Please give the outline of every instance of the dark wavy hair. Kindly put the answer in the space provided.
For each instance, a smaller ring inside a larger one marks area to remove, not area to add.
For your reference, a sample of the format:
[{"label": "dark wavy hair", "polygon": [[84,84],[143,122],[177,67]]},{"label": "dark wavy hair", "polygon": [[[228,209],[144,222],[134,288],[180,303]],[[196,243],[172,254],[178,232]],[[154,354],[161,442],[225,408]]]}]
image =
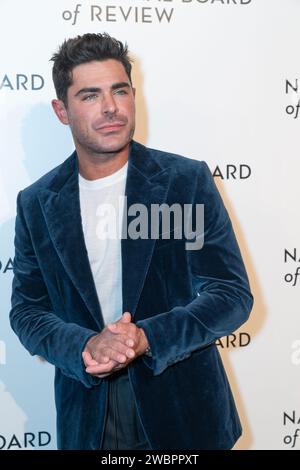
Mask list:
[{"label": "dark wavy hair", "polygon": [[132,85],[131,77],[132,61],[128,54],[128,49],[127,45],[105,33],[88,33],[64,41],[56,53],[54,53],[51,59],[54,63],[52,71],[52,76],[57,96],[57,98],[61,100],[67,105],[67,90],[72,84],[72,70],[78,65],[96,60],[101,61],[109,59],[113,59],[122,63],[129,79]]}]

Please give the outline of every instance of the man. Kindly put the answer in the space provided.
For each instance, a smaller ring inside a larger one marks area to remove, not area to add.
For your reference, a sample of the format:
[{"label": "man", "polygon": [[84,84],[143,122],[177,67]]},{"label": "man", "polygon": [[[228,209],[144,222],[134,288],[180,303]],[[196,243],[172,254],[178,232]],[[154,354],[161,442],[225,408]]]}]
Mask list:
[{"label": "man", "polygon": [[[206,164],[183,157],[147,148],[132,140],[135,124],[134,90],[131,81],[131,66],[126,46],[106,34],[86,34],[64,42],[54,57],[53,76],[57,97],[52,103],[55,113],[63,124],[70,126],[76,150],[66,161],[19,194],[17,204],[14,274],[11,317],[11,326],[30,353],[40,355],[56,367],[55,381],[58,445],[61,449],[230,449],[241,434],[241,427],[227,379],[215,343],[217,339],[234,331],[248,318],[252,303],[247,277],[229,218]],[[143,226],[138,237],[138,225],[147,225],[144,217],[134,221],[138,206],[149,211],[163,205],[167,207],[192,208],[189,214],[190,229],[195,227],[195,208],[204,206],[204,225],[183,234],[181,223],[165,224],[163,210],[157,227],[147,227],[154,236],[146,236]],[[196,234],[193,242],[189,241],[191,233]]]}]

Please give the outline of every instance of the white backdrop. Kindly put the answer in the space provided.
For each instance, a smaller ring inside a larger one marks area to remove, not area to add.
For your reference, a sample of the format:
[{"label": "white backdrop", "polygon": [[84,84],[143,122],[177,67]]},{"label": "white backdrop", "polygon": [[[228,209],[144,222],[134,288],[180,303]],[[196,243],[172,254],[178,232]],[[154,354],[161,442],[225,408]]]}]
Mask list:
[{"label": "white backdrop", "polygon": [[55,449],[55,414],[53,394],[53,368],[25,351],[10,329],[8,319],[11,291],[15,202],[17,192],[65,159],[73,149],[69,130],[56,121],[50,106],[54,93],[51,77],[50,57],[64,39],[88,32],[107,32],[127,43],[135,61],[133,78],[137,91],[137,127],[135,139],[147,145],[206,161],[210,167],[232,219],[249,275],[256,302],[250,319],[232,338],[223,338],[219,345],[245,430],[235,449],[300,449],[299,425],[300,351],[300,321],[299,317],[300,259],[299,216],[296,212],[299,187],[300,160],[298,156],[300,111],[300,55],[300,0],[90,0],[79,3],[72,0],[0,0],[0,38],[1,50],[0,73],[0,273],[1,305],[0,330],[0,449],[34,448]]}]

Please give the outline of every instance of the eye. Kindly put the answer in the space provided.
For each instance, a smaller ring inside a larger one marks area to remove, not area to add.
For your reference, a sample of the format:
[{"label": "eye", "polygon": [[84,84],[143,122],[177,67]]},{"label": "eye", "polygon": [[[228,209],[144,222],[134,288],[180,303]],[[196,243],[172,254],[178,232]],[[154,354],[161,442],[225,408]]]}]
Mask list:
[{"label": "eye", "polygon": [[123,89],[119,89],[115,91],[115,94],[121,95],[125,95],[128,94],[127,90]]},{"label": "eye", "polygon": [[96,99],[97,95],[95,94],[90,94],[88,95],[87,95],[83,97],[83,101],[94,101],[92,100]]}]

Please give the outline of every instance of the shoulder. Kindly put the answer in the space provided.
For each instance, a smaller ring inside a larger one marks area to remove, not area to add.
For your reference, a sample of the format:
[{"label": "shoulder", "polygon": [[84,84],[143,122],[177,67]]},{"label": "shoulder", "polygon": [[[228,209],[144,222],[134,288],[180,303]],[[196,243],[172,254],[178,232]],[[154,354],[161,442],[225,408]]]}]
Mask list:
[{"label": "shoulder", "polygon": [[68,173],[71,174],[71,168],[73,167],[76,156],[75,158],[75,152],[63,162],[42,176],[37,180],[31,184],[20,191],[19,196],[24,204],[30,203],[30,201],[36,200],[36,197],[41,190],[45,190],[50,189],[54,186],[56,180],[60,177],[65,174],[65,177],[67,177]]},{"label": "shoulder", "polygon": [[166,168],[170,168],[177,173],[184,175],[191,175],[195,176],[199,175],[204,177],[211,176],[211,173],[207,164],[204,160],[200,160],[163,150],[159,150],[154,148],[147,147],[135,142],[135,144],[141,151],[146,152],[157,162],[162,169]]}]

